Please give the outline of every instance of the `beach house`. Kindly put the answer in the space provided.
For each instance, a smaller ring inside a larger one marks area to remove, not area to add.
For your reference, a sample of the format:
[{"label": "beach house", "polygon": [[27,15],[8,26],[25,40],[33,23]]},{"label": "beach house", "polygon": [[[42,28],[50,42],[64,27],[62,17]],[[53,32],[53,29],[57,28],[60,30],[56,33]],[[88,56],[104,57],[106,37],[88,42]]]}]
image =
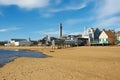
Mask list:
[{"label": "beach house", "polygon": [[117,32],[116,33],[116,44],[120,45],[120,31],[119,31]]},{"label": "beach house", "polygon": [[11,39],[10,42],[11,45],[14,46],[26,46],[31,45],[31,42],[30,42],[25,39]]},{"label": "beach house", "polygon": [[99,44],[111,44],[109,45],[115,44],[116,38],[115,37],[115,33],[109,30],[108,31],[104,30],[103,30],[99,37]]},{"label": "beach house", "polygon": [[99,40],[99,36],[101,32],[101,30],[97,28],[85,28],[84,31],[83,35],[82,33],[82,38],[87,38],[88,39],[88,43],[92,44],[92,43],[100,41]]}]

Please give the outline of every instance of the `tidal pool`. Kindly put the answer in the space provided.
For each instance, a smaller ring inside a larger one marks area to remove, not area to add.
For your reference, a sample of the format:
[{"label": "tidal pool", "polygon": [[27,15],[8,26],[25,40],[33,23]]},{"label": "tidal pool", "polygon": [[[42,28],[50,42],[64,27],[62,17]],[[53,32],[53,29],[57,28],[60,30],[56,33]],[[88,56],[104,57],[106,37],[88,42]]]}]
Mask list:
[{"label": "tidal pool", "polygon": [[24,57],[37,58],[44,58],[48,57],[48,56],[39,52],[37,52],[26,50],[0,50],[0,66],[2,66],[7,63],[19,57]]}]

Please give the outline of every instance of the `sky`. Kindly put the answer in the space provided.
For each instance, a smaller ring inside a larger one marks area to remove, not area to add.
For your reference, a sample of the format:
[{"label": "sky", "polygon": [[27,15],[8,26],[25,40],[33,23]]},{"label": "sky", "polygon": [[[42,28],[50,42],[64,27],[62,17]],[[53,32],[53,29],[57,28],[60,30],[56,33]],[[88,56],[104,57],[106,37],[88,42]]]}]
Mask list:
[{"label": "sky", "polygon": [[59,24],[62,23],[63,27],[63,35],[67,35],[71,34],[71,35],[84,33],[82,32],[84,31],[84,27],[90,28],[95,27],[93,28],[108,29],[112,29],[116,31],[119,31],[120,29],[120,9],[119,4],[120,6],[120,0],[0,0],[0,40],[9,40],[12,38],[17,38],[28,39],[29,37],[34,40],[37,40],[42,38],[47,35],[49,36],[53,36],[58,37],[59,35]]}]

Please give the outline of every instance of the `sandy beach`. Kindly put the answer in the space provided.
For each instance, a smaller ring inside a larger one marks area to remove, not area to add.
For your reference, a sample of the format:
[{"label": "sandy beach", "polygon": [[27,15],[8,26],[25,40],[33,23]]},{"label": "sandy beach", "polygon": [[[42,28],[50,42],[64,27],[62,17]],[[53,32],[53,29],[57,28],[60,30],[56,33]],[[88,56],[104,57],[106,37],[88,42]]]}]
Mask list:
[{"label": "sandy beach", "polygon": [[0,47],[2,49],[25,49],[37,51],[42,52],[45,54],[49,55],[49,57],[47,58],[28,58],[24,57],[22,58],[18,58],[11,62],[7,64],[0,68],[0,80],[120,80],[120,47],[118,46],[112,46],[108,47],[78,47],[62,49],[56,49],[52,52],[50,52],[51,48],[35,47]]}]

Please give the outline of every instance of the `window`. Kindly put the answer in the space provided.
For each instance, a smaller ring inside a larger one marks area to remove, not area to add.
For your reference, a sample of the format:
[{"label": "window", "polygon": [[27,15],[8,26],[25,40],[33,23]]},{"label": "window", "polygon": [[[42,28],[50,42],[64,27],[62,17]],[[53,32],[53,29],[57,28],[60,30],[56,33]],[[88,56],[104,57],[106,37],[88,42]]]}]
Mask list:
[{"label": "window", "polygon": [[106,41],[108,41],[108,38],[106,38]]},{"label": "window", "polygon": [[89,29],[89,34],[91,32]]}]

